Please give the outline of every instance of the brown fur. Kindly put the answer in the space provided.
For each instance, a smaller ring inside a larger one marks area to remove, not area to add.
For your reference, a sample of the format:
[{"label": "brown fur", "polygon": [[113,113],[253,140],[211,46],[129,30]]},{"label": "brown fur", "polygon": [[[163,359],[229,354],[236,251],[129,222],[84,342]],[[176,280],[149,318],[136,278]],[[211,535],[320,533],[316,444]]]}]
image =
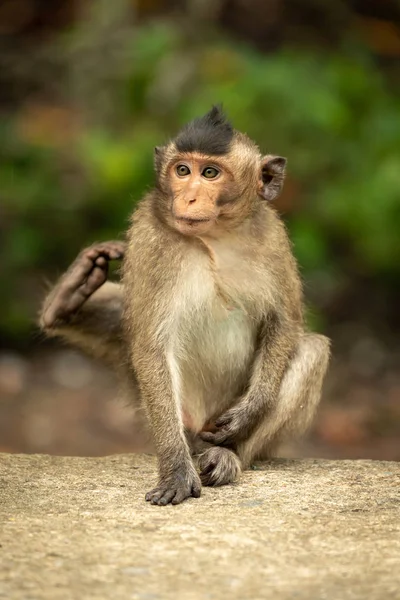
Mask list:
[{"label": "brown fur", "polygon": [[[179,503],[187,497],[200,495],[201,485],[221,485],[237,480],[241,468],[248,468],[253,461],[271,456],[285,437],[301,433],[309,425],[318,403],[329,356],[329,342],[324,336],[304,333],[301,284],[284,225],[266,200],[275,198],[282,186],[286,161],[279,157],[262,157],[257,147],[244,135],[236,132],[225,154],[210,156],[197,152],[179,152],[173,141],[157,152],[157,188],[144,199],[133,215],[123,267],[123,285],[111,291],[109,282],[73,311],[73,316],[50,326],[54,302],[65,303],[65,278],[45,306],[41,322],[46,330],[64,336],[92,353],[96,335],[114,365],[126,365],[126,379],[137,381],[139,390],[131,386],[131,396],[140,397],[150,424],[159,461],[159,485],[145,497],[154,504]],[[201,170],[207,165],[218,167],[220,174],[215,180],[205,181]],[[174,170],[181,162],[190,168],[190,176],[179,178]],[[191,454],[199,454],[200,480],[192,461]]]},{"label": "brown fur", "polygon": [[[143,200],[132,219],[124,268],[125,309],[124,318],[132,363],[153,432],[160,463],[160,484],[147,498],[155,503],[165,504],[173,497],[199,494],[199,479],[193,468],[190,452],[184,433],[183,412],[190,414],[192,425],[204,441],[229,448],[229,453],[210,448],[200,457],[200,469],[207,461],[207,474],[201,475],[206,483],[221,484],[236,480],[240,463],[247,468],[253,459],[270,455],[288,430],[301,429],[309,423],[318,401],[329,354],[327,339],[303,333],[302,292],[296,265],[284,226],[265,200],[276,196],[282,185],[286,160],[270,156],[263,159],[255,146],[243,134],[236,134],[228,153],[221,157],[179,152],[172,141],[165,149],[159,170],[157,189]],[[201,170],[207,164],[218,167],[222,174],[214,182],[202,181]],[[190,172],[181,181],[174,172],[177,164],[186,164]],[[215,419],[216,431],[202,432],[205,424]],[[181,216],[195,222],[182,229]],[[209,465],[206,457],[215,455]]]}]

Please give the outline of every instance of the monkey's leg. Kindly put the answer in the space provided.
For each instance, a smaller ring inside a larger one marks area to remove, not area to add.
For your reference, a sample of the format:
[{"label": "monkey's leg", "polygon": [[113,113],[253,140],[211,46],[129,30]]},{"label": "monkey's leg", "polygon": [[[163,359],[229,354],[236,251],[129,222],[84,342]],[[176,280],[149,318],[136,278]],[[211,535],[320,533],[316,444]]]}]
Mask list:
[{"label": "monkey's leg", "polygon": [[45,300],[39,319],[40,328],[49,336],[59,336],[97,358],[103,359],[118,368],[124,361],[126,353],[121,334],[122,294],[122,285],[107,281],[109,260],[122,259],[126,246],[120,242],[105,242],[90,247],[82,251]]},{"label": "monkey's leg", "polygon": [[248,468],[254,460],[260,460],[268,458],[274,455],[278,446],[284,439],[301,435],[310,425],[320,400],[322,386],[329,360],[329,340],[324,336],[316,334],[304,334],[300,340],[295,354],[283,378],[277,402],[266,415],[258,426],[246,440],[239,443],[236,450],[244,469]]}]

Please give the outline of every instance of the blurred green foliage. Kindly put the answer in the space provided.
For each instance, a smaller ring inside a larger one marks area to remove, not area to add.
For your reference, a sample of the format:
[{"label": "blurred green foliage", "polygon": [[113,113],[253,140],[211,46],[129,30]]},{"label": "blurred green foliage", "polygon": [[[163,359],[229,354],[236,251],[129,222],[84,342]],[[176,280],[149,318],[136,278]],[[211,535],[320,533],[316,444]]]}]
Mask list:
[{"label": "blurred green foliage", "polygon": [[[345,278],[364,274],[387,286],[400,279],[400,104],[396,89],[389,88],[366,51],[351,47],[332,53],[285,49],[266,57],[232,40],[212,35],[190,42],[183,31],[165,22],[136,28],[126,42],[123,74],[107,82],[107,76],[96,85],[109,85],[114,117],[106,123],[89,117],[96,113],[97,97],[69,103],[69,109],[75,116],[75,129],[54,120],[46,137],[32,117],[16,113],[0,120],[0,242],[4,256],[0,278],[3,309],[0,318],[0,331],[14,338],[27,332],[39,292],[35,293],[44,274],[52,276],[67,265],[82,245],[121,235],[134,203],[153,182],[152,150],[187,120],[208,110],[211,104],[222,101],[235,126],[256,139],[264,151],[288,156],[288,180],[284,197],[278,206],[286,215],[305,281],[318,291],[314,302],[323,306]],[[72,43],[73,35],[64,40],[65,47]]]}]

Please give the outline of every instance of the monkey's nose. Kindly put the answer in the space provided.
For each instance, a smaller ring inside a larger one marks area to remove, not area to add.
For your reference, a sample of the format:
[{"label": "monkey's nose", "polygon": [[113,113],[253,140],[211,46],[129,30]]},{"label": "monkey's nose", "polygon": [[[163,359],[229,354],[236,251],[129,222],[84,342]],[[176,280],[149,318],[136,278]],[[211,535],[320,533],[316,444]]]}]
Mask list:
[{"label": "monkey's nose", "polygon": [[189,204],[194,204],[196,202],[196,198],[189,200]]}]

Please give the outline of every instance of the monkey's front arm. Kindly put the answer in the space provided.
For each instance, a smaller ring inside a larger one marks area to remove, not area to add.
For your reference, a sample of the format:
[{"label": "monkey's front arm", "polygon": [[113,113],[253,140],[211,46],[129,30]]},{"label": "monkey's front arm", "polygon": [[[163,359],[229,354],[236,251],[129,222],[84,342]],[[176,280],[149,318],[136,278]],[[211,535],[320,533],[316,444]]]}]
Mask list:
[{"label": "monkey's front arm", "polygon": [[279,393],[283,376],[288,366],[298,339],[298,335],[294,326],[276,314],[271,314],[262,324],[260,334],[260,340],[253,366],[248,389],[235,405],[222,414],[215,422],[216,432],[202,432],[200,435],[203,440],[216,445],[235,447],[241,442],[247,439],[254,430],[259,422],[268,414],[269,409],[273,408],[279,400]]}]

